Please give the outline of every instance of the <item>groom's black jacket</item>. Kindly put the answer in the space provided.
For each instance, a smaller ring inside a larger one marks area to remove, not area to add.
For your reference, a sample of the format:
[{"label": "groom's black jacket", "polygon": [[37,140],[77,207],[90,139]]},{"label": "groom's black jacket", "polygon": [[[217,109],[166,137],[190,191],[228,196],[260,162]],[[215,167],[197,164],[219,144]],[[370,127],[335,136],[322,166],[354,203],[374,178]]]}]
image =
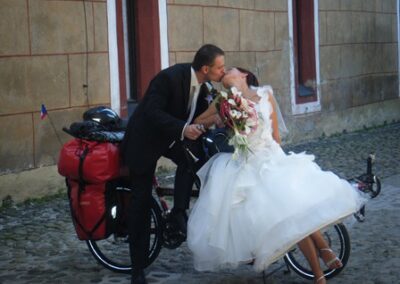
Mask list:
[{"label": "groom's black jacket", "polygon": [[[177,64],[161,71],[151,81],[143,99],[137,107],[129,120],[126,133],[121,146],[121,153],[123,162],[133,171],[137,174],[147,171],[150,167],[154,167],[158,159],[166,152],[173,141],[181,139],[182,131],[185,124],[189,116],[188,105],[190,91],[191,73],[191,64],[186,63],[184,64]],[[207,109],[208,104],[205,98],[206,92],[200,92],[197,102],[194,118]]]}]

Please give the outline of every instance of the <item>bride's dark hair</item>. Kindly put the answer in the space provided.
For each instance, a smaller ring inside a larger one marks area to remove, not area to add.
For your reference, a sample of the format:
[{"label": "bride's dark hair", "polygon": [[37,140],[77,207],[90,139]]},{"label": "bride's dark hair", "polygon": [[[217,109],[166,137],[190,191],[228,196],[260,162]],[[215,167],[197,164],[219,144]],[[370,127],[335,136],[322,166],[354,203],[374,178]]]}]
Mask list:
[{"label": "bride's dark hair", "polygon": [[249,86],[255,86],[255,87],[259,86],[259,83],[257,77],[250,71],[246,69],[239,67],[234,67],[237,69],[242,73],[243,73],[247,74],[246,81]]}]

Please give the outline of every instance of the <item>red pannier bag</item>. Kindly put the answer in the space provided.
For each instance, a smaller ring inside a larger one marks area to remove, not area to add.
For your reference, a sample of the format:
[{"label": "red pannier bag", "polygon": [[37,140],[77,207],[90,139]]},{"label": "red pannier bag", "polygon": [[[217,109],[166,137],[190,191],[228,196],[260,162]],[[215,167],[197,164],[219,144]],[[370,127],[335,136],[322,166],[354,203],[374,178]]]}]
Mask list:
[{"label": "red pannier bag", "polygon": [[118,146],[112,143],[104,142],[90,141],[76,138],[66,143],[61,150],[58,163],[58,170],[59,174],[69,179],[76,180],[82,180],[88,183],[94,184],[97,183],[103,183],[119,176],[120,170],[120,162]]},{"label": "red pannier bag", "polygon": [[107,183],[95,184],[85,184],[84,186],[77,181],[67,179],[68,192],[71,212],[73,222],[77,235],[80,240],[99,240],[107,238],[110,234],[114,232],[116,224],[117,197],[115,187],[111,186]]}]

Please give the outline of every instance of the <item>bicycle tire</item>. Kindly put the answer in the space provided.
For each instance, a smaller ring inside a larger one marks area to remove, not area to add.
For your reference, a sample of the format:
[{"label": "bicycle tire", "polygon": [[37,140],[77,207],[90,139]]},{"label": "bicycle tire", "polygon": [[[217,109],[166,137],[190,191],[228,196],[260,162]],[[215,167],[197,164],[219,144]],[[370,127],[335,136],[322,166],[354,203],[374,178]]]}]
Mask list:
[{"label": "bicycle tire", "polygon": [[[337,255],[337,256],[341,261],[343,265],[341,268],[335,269],[325,269],[324,272],[326,279],[329,279],[339,274],[344,268],[349,260],[351,247],[349,234],[345,226],[341,223],[332,225],[322,230],[323,234],[329,245]],[[290,251],[284,256],[284,260],[290,269],[303,278],[311,280],[315,278],[305,258],[299,249],[295,248]],[[321,267],[325,266],[322,262]]]},{"label": "bicycle tire", "polygon": [[[111,234],[107,239],[99,240],[87,240],[86,242],[90,251],[96,260],[102,265],[109,270],[121,273],[131,273],[132,267],[130,258],[128,236],[116,236],[116,234]],[[161,210],[156,200],[152,197],[151,210],[151,230],[149,256],[146,262],[146,267],[152,263],[158,256],[162,246],[162,222]]]}]

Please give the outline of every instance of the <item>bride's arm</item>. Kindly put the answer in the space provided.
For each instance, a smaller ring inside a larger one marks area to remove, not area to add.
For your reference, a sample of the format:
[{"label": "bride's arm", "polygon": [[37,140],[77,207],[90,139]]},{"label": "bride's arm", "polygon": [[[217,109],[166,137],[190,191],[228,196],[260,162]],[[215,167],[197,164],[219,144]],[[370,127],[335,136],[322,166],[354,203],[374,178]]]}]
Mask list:
[{"label": "bride's arm", "polygon": [[269,95],[268,98],[273,110],[270,117],[272,121],[272,126],[273,132],[272,130],[272,135],[275,141],[279,144],[281,143],[281,140],[278,125],[278,119],[276,109],[276,101],[273,95]]},{"label": "bride's arm", "polygon": [[194,123],[197,124],[202,124],[207,128],[215,124],[219,127],[222,127],[223,125],[222,121],[219,115],[215,105],[216,103],[214,100],[207,109],[207,110],[195,118]]}]

